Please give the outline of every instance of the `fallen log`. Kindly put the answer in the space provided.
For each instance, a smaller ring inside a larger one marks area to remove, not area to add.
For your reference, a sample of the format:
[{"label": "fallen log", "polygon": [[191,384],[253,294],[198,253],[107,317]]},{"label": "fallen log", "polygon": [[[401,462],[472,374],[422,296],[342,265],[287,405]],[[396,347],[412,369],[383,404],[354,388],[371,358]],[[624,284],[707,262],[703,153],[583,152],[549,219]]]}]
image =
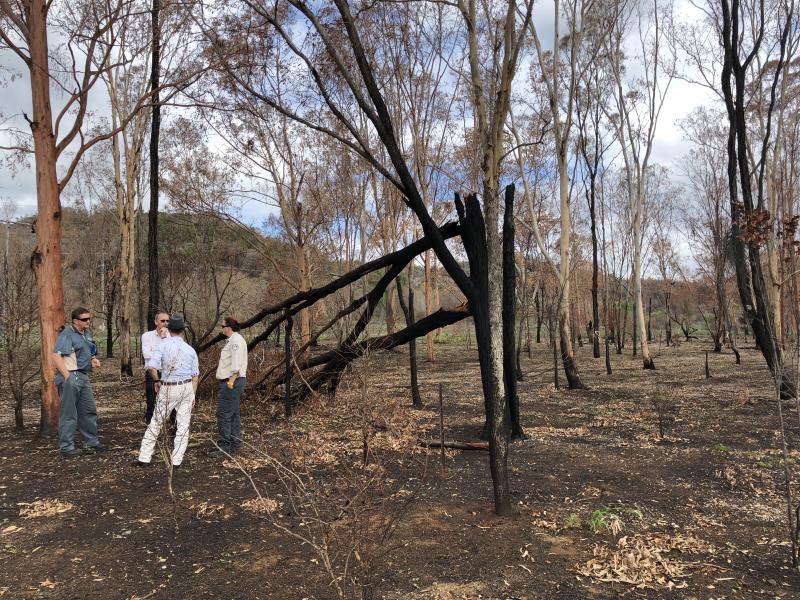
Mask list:
[{"label": "fallen log", "polygon": [[418,445],[423,447],[432,448],[443,448],[468,451],[489,451],[489,441],[483,441],[466,442],[460,441],[446,441],[443,443],[438,440],[419,440]]}]

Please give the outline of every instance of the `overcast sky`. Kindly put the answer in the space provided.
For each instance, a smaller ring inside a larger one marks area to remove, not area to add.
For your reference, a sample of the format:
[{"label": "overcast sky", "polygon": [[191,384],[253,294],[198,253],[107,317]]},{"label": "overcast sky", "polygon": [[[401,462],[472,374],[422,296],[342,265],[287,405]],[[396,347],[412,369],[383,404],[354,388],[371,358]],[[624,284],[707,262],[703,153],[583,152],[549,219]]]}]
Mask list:
[{"label": "overcast sky", "polygon": [[[697,106],[710,101],[708,91],[680,80],[674,80],[659,123],[653,155],[653,162],[674,167],[687,150],[676,122]],[[9,136],[1,129],[12,126],[27,130],[27,125],[21,116],[23,112],[30,113],[30,96],[29,79],[18,57],[9,51],[0,49],[0,146],[9,143]],[[0,167],[0,202],[12,201],[16,207],[16,216],[32,215],[36,212],[35,180],[32,165],[13,170],[9,169],[4,159],[9,155],[5,152]],[[541,2],[536,15],[545,47],[551,46],[552,14],[549,3]],[[253,205],[244,208],[244,215],[249,222],[257,223],[263,219],[267,210],[263,205]],[[106,113],[102,97],[102,91],[99,87],[92,95],[91,104],[96,113],[101,115]],[[681,18],[690,18],[692,9],[685,0],[679,0]],[[56,99],[53,112],[58,111],[59,103]]]}]

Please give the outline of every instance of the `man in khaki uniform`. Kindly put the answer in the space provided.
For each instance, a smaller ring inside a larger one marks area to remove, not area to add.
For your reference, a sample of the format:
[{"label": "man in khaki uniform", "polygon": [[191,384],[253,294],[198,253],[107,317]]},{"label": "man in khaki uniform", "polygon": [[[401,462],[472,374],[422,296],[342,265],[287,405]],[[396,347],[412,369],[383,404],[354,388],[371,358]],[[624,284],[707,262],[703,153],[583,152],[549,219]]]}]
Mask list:
[{"label": "man in khaki uniform", "polygon": [[246,374],[248,361],[247,344],[243,337],[239,334],[240,326],[237,320],[231,317],[226,317],[223,322],[222,332],[228,339],[221,353],[216,378],[219,383],[219,401],[216,415],[217,417],[219,438],[218,445],[221,451],[212,452],[212,455],[221,456],[234,453],[239,449],[241,442],[240,402],[242,394],[246,384]]}]

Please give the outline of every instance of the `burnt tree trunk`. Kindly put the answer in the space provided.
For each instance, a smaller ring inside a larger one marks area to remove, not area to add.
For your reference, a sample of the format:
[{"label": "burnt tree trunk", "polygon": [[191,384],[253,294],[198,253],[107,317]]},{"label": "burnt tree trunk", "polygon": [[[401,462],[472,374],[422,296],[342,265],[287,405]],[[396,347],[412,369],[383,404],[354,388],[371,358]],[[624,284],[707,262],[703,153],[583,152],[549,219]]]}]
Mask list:
[{"label": "burnt tree trunk", "polygon": [[536,314],[536,343],[539,344],[541,343],[541,332],[544,315],[543,297],[545,290],[544,286],[542,286],[541,293],[536,296],[534,300],[535,304]]},{"label": "burnt tree trunk", "polygon": [[600,358],[600,350],[599,327],[600,318],[599,303],[599,271],[598,240],[596,218],[596,209],[595,186],[594,178],[592,178],[590,190],[590,216],[592,247],[592,284],[591,288],[592,304],[592,329],[591,333],[593,352],[593,358]]},{"label": "burnt tree trunk", "polygon": [[462,240],[468,259],[470,270],[469,276],[475,291],[469,299],[471,312],[474,320],[476,340],[481,368],[481,377],[484,396],[486,421],[490,425],[488,429],[490,448],[490,466],[493,476],[494,496],[509,501],[508,505],[496,506],[497,514],[509,514],[511,510],[507,463],[508,441],[506,437],[508,426],[506,419],[505,398],[496,398],[493,390],[496,386],[496,382],[492,380],[493,369],[491,363],[491,338],[492,334],[489,311],[488,259],[485,221],[476,196],[472,195],[467,197],[464,203],[456,196],[456,206],[461,226]]},{"label": "burnt tree trunk", "polygon": [[151,13],[151,62],[150,87],[152,94],[152,107],[151,130],[149,152],[149,172],[150,200],[148,216],[148,313],[147,322],[151,323],[155,316],[155,312],[159,310],[160,298],[158,252],[159,177],[159,143],[161,115],[158,88],[160,84],[160,61],[161,37],[160,20],[161,0],[152,0]]},{"label": "burnt tree trunk", "polygon": [[509,185],[505,191],[505,205],[503,227],[503,304],[502,308],[503,330],[503,372],[506,400],[506,417],[510,426],[512,439],[521,439],[525,437],[520,421],[520,411],[517,384],[519,371],[517,366],[518,356],[516,349],[515,333],[516,319],[516,278],[514,208],[514,185]]},{"label": "burnt tree trunk", "polygon": [[[406,247],[363,264],[323,286],[295,294],[282,302],[264,308],[250,318],[240,323],[242,328],[248,328],[262,321],[269,316],[290,311],[287,313],[293,315],[335,292],[348,286],[368,274],[386,267],[403,268],[415,257],[430,247],[432,243],[428,235]],[[248,352],[268,337],[286,317],[285,313],[268,325],[264,331],[248,342]],[[457,223],[451,222],[441,226],[438,230],[440,236],[445,240],[458,236],[461,228]],[[202,351],[223,340],[224,336],[220,333],[199,346],[198,351]],[[367,300],[365,296],[355,308]]]},{"label": "burnt tree trunk", "polygon": [[113,358],[113,336],[114,314],[114,310],[116,291],[116,285],[112,282],[109,286],[106,296],[106,358]]},{"label": "burnt tree trunk", "polygon": [[284,376],[284,391],[285,395],[284,406],[284,413],[286,418],[291,417],[293,408],[292,403],[291,384],[293,372],[292,363],[292,353],[291,344],[293,323],[293,319],[290,315],[286,321],[286,330],[284,338],[285,345],[284,346],[285,371]]},{"label": "burnt tree trunk", "polygon": [[625,345],[627,334],[628,310],[628,303],[627,298],[624,303],[620,336],[620,340],[618,348],[619,355],[625,347]]},{"label": "burnt tree trunk", "polygon": [[[421,408],[424,406],[420,396],[418,381],[418,370],[417,355],[416,338],[412,338],[409,342],[410,383],[412,406],[416,408]],[[415,322],[414,313],[414,299],[413,288],[409,278],[408,303],[406,303],[399,276],[396,281],[396,287],[400,306],[405,318],[406,326],[410,329],[414,327]],[[389,336],[393,333],[389,331]]]}]

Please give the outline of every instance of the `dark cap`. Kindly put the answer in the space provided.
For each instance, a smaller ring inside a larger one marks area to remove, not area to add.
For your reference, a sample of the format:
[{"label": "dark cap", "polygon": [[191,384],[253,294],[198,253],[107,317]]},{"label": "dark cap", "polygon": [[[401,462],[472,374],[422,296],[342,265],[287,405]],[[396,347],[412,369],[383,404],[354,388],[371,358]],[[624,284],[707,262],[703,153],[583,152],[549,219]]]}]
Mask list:
[{"label": "dark cap", "polygon": [[182,315],[176,314],[171,314],[168,322],[167,329],[171,331],[183,331],[185,328],[185,324]]}]

